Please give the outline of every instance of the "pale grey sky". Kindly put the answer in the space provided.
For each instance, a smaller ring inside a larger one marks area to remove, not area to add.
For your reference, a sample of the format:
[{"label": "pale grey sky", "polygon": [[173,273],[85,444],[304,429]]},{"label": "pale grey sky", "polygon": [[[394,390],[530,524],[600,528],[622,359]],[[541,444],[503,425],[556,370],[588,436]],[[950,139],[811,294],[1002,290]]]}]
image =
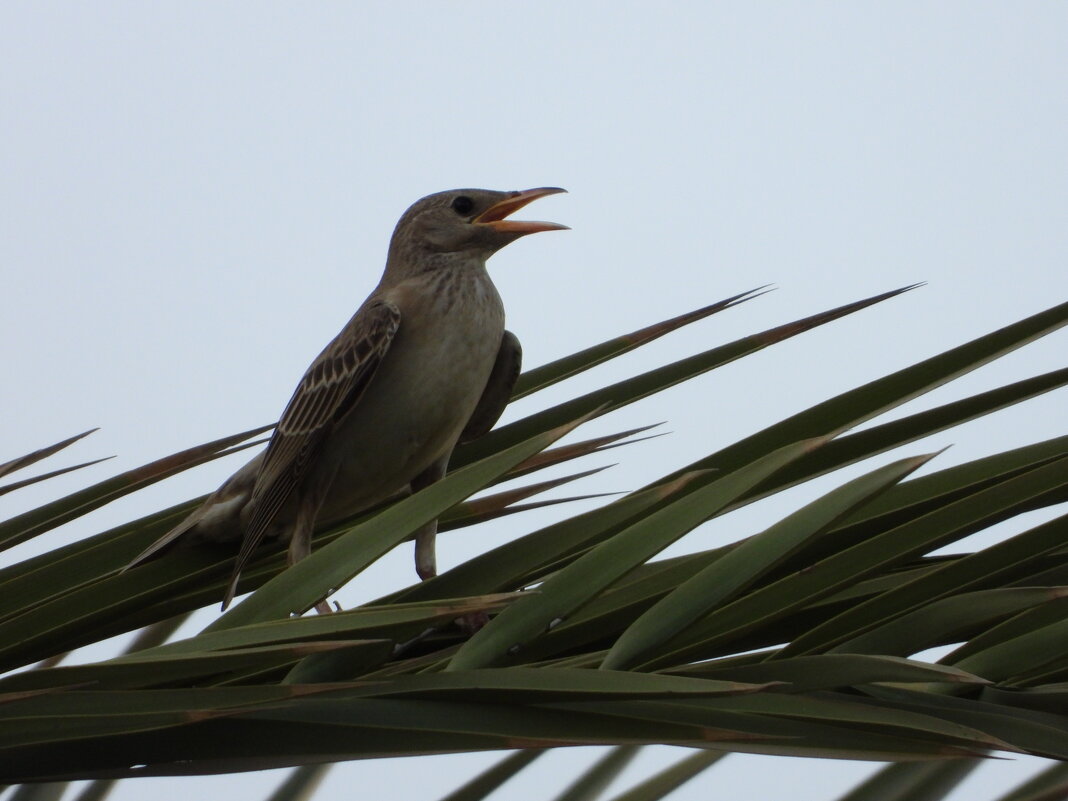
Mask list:
[{"label": "pale grey sky", "polygon": [[[408,203],[429,192],[468,185],[507,189],[560,184],[572,193],[538,202],[536,216],[572,225],[571,232],[527,238],[490,262],[529,366],[743,290],[774,282],[779,290],[512,409],[513,416],[597,384],[835,305],[919,280],[929,286],[713,373],[586,428],[593,434],[666,419],[673,435],[611,454],[623,463],[583,485],[591,491],[631,489],[817,401],[1068,298],[1068,91],[1068,5],[1060,3],[486,3],[37,2],[0,5],[0,263],[5,277],[1,320],[9,414],[0,442],[0,461],[96,425],[104,429],[71,451],[69,462],[117,453],[117,460],[52,484],[50,492],[0,499],[3,515],[178,449],[275,419],[307,363],[342,325],[378,278],[391,228]],[[786,780],[796,801],[832,798],[872,766],[733,756],[672,798],[775,797]],[[353,763],[337,768],[320,792],[324,798],[358,786],[368,798],[434,798],[497,758],[496,754]],[[933,468],[1065,432],[1063,391],[905,449],[913,454],[954,444]],[[24,555],[212,488],[240,462],[195,470],[18,551]],[[1063,331],[918,402],[910,410],[1065,365]],[[126,782],[113,796],[120,801],[166,792],[260,799],[280,774]],[[536,764],[509,798],[549,798],[588,756],[558,752]],[[707,526],[691,535],[690,548],[748,534],[805,497],[804,490],[719,528]],[[442,539],[444,566],[549,519],[533,515],[501,523],[477,542]],[[351,603],[411,579],[407,550],[348,590]],[[985,765],[972,787],[994,788],[1036,768],[1037,759]],[[631,778],[669,757],[658,748],[627,772]]]}]

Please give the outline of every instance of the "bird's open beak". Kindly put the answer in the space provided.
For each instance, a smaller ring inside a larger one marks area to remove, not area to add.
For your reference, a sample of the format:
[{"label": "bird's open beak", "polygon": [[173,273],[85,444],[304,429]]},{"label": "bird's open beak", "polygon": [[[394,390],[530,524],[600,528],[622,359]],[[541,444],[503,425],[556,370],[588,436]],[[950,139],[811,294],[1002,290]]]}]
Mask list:
[{"label": "bird's open beak", "polygon": [[473,223],[487,226],[495,231],[513,233],[519,235],[556,230],[570,230],[567,226],[549,222],[531,221],[516,221],[504,219],[511,214],[539,198],[549,195],[567,192],[563,189],[554,187],[539,188],[512,192],[510,196],[498,202],[473,219]]}]

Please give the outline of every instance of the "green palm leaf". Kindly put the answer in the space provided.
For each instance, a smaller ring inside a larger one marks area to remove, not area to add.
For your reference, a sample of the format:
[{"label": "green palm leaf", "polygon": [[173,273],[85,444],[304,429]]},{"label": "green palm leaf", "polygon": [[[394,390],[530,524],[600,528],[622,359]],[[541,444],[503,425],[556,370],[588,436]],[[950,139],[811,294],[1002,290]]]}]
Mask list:
[{"label": "green palm leaf", "polygon": [[[1033,377],[885,422],[878,416],[1066,324],[1066,303],[819,403],[651,482],[647,487],[518,536],[423,583],[335,615],[299,616],[436,517],[448,532],[567,499],[532,497],[594,473],[588,468],[468,500],[489,486],[624,444],[641,429],[548,448],[581,423],[907,290],[895,290],[722,345],[534,412],[462,448],[444,480],[420,493],[317,533],[314,555],[285,571],[280,554],[264,549],[246,572],[240,589],[252,594],[201,632],[165,643],[184,614],[217,602],[233,554],[188,548],[124,573],[119,568],[197,503],[189,501],[0,569],[0,739],[0,781],[41,783],[41,792],[62,792],[66,780],[94,778],[83,794],[105,794],[114,778],[302,766],[276,792],[277,799],[307,797],[322,776],[321,762],[410,754],[516,749],[512,755],[445,798],[475,801],[502,786],[545,748],[576,744],[617,746],[572,783],[560,798],[597,798],[645,742],[702,749],[615,795],[618,801],[660,798],[712,765],[727,751],[897,761],[843,797],[854,801],[940,798],[993,750],[1068,759],[1068,561],[1066,517],[1054,517],[986,547],[945,555],[937,549],[1003,522],[1068,500],[1068,435],[942,468],[931,454],[905,456],[835,485],[759,532],[740,530],[734,542],[660,559],[663,550],[713,519],[902,445],[1065,386],[1068,368]],[[0,544],[15,545],[185,468],[234,451],[262,428],[166,457],[0,523]],[[601,343],[525,374],[516,395],[531,395],[681,327],[756,296],[759,289]],[[150,625],[127,654],[86,664],[57,664],[67,651]],[[1051,798],[1066,785],[1059,768],[1021,787],[1005,799]],[[0,471],[13,472],[61,451],[72,439],[6,463]],[[472,636],[453,622],[478,615],[488,622]],[[956,646],[938,662],[923,657],[925,648]]]}]

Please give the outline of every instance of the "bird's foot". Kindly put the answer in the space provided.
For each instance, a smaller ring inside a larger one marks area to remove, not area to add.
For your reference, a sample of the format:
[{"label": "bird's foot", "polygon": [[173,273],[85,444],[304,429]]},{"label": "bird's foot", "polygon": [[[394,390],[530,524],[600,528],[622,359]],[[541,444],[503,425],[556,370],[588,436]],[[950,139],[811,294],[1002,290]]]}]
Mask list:
[{"label": "bird's foot", "polygon": [[454,620],[455,623],[460,629],[464,633],[469,636],[473,635],[489,622],[489,617],[487,613],[482,611],[468,613]]},{"label": "bird's foot", "polygon": [[320,615],[343,611],[341,605],[336,601],[333,602],[333,609],[329,602],[325,599],[318,602],[314,607]]}]

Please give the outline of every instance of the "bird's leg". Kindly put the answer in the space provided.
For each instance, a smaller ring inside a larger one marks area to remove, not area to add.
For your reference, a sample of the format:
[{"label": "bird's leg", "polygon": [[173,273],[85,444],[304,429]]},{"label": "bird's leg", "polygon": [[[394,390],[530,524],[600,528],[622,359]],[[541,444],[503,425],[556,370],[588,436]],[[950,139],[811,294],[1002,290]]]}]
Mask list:
[{"label": "bird's leg", "polygon": [[[435,544],[438,523],[436,519],[429,522],[415,532],[415,557],[417,573],[423,581],[437,576]],[[410,485],[413,493],[433,484],[443,477],[451,454],[451,451],[412,480]],[[458,618],[454,621],[462,630],[469,634],[476,632],[488,622],[488,615],[484,612],[472,612]]]},{"label": "bird's leg", "polygon": [[[425,524],[415,532],[415,560],[417,573],[422,580],[426,580],[437,575],[435,543],[438,523],[436,519]],[[439,459],[410,481],[411,491],[414,493],[437,482],[444,476],[451,452]]]},{"label": "bird's leg", "polygon": [[438,522],[436,519],[425,524],[417,530],[415,537],[415,558],[416,570],[421,580],[427,580],[437,575],[436,558],[436,538]]},{"label": "bird's leg", "polygon": [[314,517],[304,514],[303,508],[301,508],[294,526],[287,553],[287,566],[291,567],[311,554],[311,538],[313,531]]},{"label": "bird's leg", "polygon": [[[317,490],[306,490],[300,494],[297,514],[287,552],[287,565],[291,567],[311,553],[311,541],[318,513],[327,493],[330,482],[322,482]],[[327,614],[333,611],[327,601],[323,598],[314,607],[319,614]]]}]

